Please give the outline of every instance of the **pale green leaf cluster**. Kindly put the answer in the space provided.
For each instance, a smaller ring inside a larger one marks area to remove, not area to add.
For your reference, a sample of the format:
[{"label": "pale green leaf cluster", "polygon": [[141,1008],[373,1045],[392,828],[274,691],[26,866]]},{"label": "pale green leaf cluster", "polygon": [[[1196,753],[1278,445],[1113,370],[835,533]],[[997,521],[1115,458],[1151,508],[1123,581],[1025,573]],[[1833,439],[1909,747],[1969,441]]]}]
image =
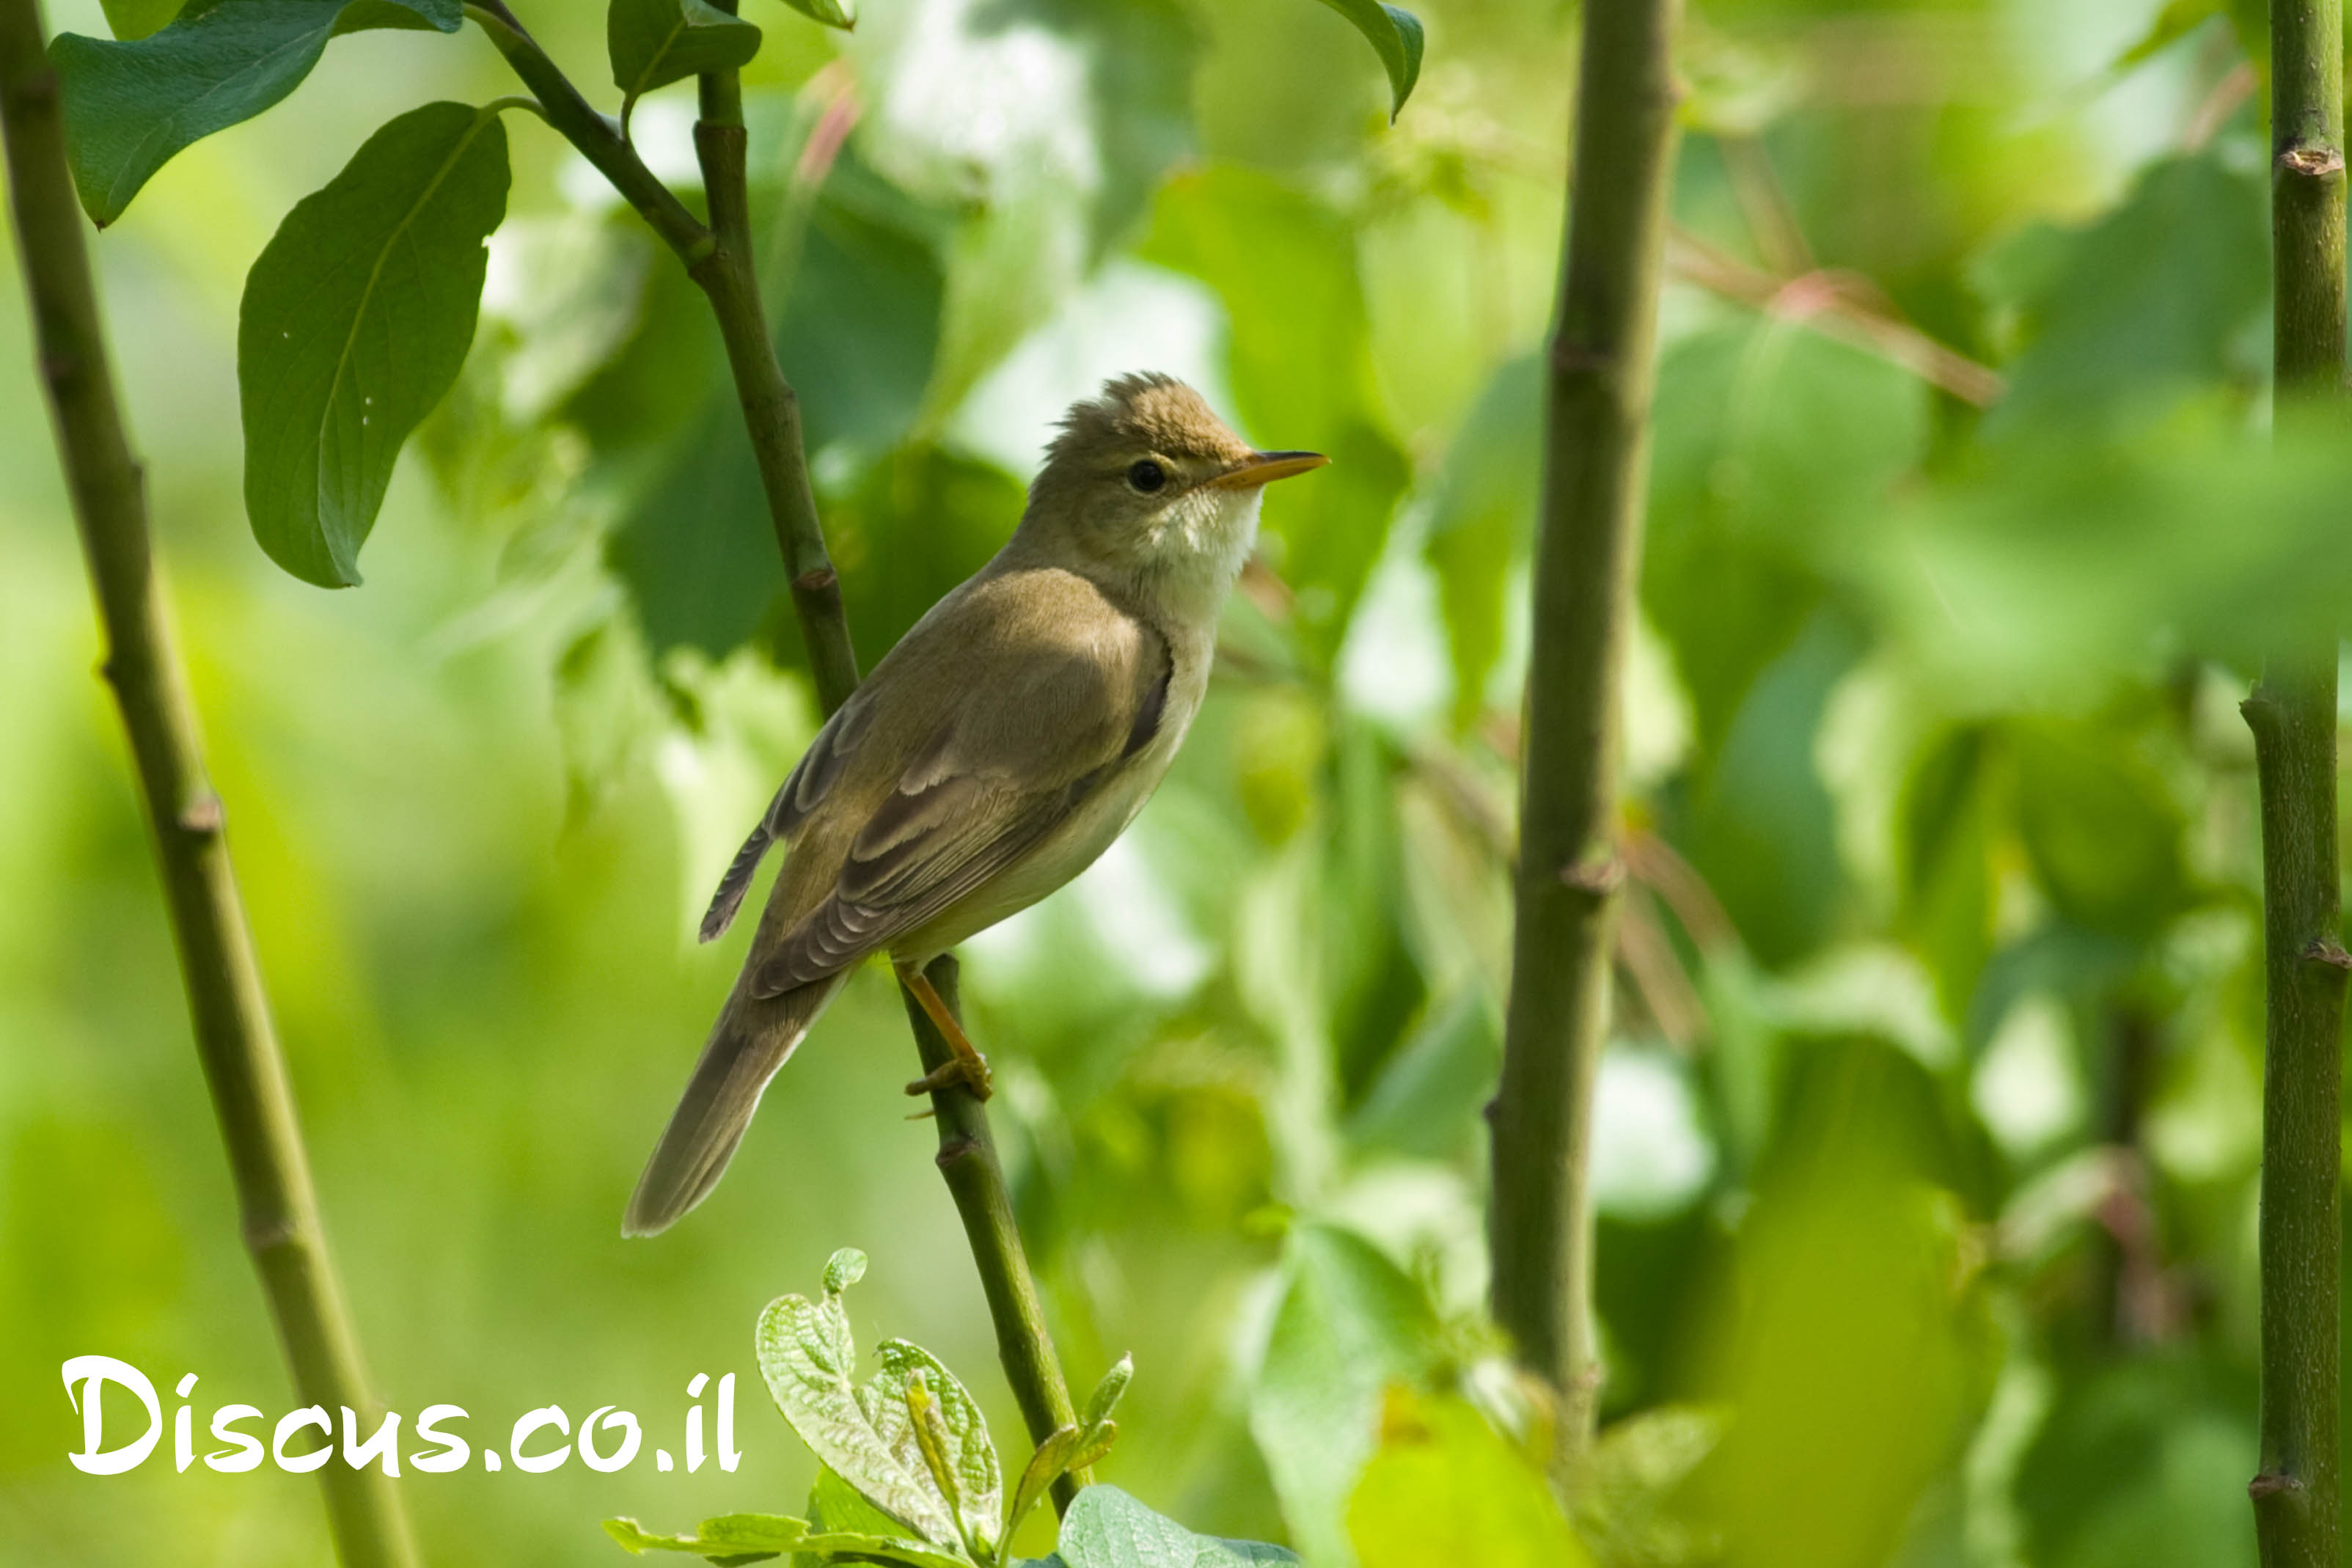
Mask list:
[{"label": "pale green leaf cluster", "polygon": [[[1010,1496],[984,1419],[964,1386],[935,1356],[905,1341],[887,1340],[876,1348],[877,1371],[862,1384],[856,1382],[857,1353],[843,1298],[867,1268],[864,1253],[846,1247],[830,1257],[818,1300],[786,1295],[762,1310],[754,1349],[764,1381],[786,1421],[821,1461],[804,1520],[772,1515],[733,1515],[705,1521],[692,1535],[656,1535],[625,1518],[606,1521],[607,1533],[632,1553],[654,1550],[690,1552],[717,1560],[794,1552],[806,1564],[847,1559],[903,1563],[911,1568],[1014,1568],[1008,1549],[1017,1529],[1065,1473],[1099,1461],[1117,1437],[1113,1415],[1132,1376],[1132,1361],[1122,1356],[1091,1392],[1079,1422],[1060,1428],[1039,1446]],[[1063,1527],[1060,1563],[1152,1568],[1174,1542],[1200,1541],[1202,1563],[1292,1561],[1277,1549],[1199,1539],[1110,1488],[1085,1488]]]}]

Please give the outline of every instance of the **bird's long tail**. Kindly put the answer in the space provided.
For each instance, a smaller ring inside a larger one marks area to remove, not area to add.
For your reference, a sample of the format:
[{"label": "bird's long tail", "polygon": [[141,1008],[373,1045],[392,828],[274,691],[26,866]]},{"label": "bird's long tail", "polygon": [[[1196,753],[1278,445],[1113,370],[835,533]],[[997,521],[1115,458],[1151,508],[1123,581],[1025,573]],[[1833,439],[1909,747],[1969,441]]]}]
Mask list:
[{"label": "bird's long tail", "polygon": [[718,1020],[682,1098],[639,1181],[625,1214],[623,1229],[626,1237],[652,1236],[665,1230],[702,1201],[716,1186],[731,1158],[769,1081],[794,1049],[842,984],[845,974],[836,974],[766,999],[751,997],[748,985],[739,983]]}]

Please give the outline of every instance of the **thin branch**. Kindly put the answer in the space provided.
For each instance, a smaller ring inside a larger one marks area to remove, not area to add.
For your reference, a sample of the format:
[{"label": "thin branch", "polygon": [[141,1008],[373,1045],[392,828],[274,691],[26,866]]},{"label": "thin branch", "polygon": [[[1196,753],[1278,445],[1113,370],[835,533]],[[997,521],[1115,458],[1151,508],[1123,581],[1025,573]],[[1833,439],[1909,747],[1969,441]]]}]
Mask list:
[{"label": "thin branch", "polygon": [[807,468],[799,400],[779,364],[761,301],[751,226],[746,167],[747,138],[736,72],[706,73],[699,79],[700,113],[693,133],[718,245],[712,254],[688,268],[710,303],[727,352],[821,702],[828,713],[845,701],[858,681],[858,671],[836,574],[830,562]]},{"label": "thin branch", "polygon": [[[998,1333],[1000,1355],[1034,1442],[1076,1420],[1075,1407],[1048,1333],[984,1106],[967,1089],[957,1083],[930,1093],[939,1133],[937,1163],[959,1209]],[[955,1054],[910,993],[901,992],[927,1074],[946,1066]],[[938,959],[924,972],[938,994],[960,1018],[957,963],[951,954]],[[1091,1482],[1091,1471],[1078,1469],[1063,1478],[1054,1489],[1057,1509],[1065,1510],[1076,1489]]]},{"label": "thin branch", "polygon": [[1523,757],[1513,960],[1501,1084],[1493,1109],[1493,1309],[1526,1366],[1552,1384],[1560,1401],[1556,1469],[1571,1477],[1591,1440],[1600,1388],[1591,1315],[1592,1235],[1587,1166],[1592,1089],[1605,1031],[1612,929],[1623,871],[1616,841],[1619,694],[1633,613],[1645,487],[1656,312],[1677,90],[1670,65],[1678,0],[1618,0],[1584,7],[1570,221],[1547,385],[1545,471],[1538,541]]},{"label": "thin branch", "polygon": [[646,219],[650,226],[690,268],[709,255],[715,247],[713,235],[644,163],[615,123],[592,107],[501,0],[475,0],[465,6],[466,15],[478,25],[525,85],[530,89],[549,123],[570,142]]},{"label": "thin branch", "polygon": [[[2333,635],[2273,651],[2243,711],[2254,736],[2263,857],[2266,1008],[2261,1247],[2260,1467],[2250,1489],[2263,1568],[2335,1568],[2338,1562],[2338,1479],[2341,1026],[2348,958],[2340,942],[2337,818],[2337,640]],[[2277,403],[2343,405],[2346,335],[2346,244],[2342,0],[2273,0],[2272,23],[2274,358]]]},{"label": "thin branch", "polygon": [[[268,1298],[299,1400],[336,1412],[347,1406],[373,1431],[383,1414],[367,1392],[361,1356],[323,1232],[288,1075],[274,1031],[226,838],[222,805],[203,771],[201,735],[157,580],[142,476],[125,433],[107,353],[81,218],[68,170],[58,79],[47,60],[37,0],[0,0],[0,139],[5,139],[15,219],[45,390],[108,651],[103,665],[131,743],[205,1079],[238,1193],[243,1238]],[[377,1468],[353,1469],[339,1458],[320,1470],[336,1551],[345,1568],[415,1568],[418,1559],[392,1479]]]},{"label": "thin branch", "polygon": [[1974,406],[1990,406],[2004,391],[2003,378],[1996,372],[1938,342],[1885,308],[1868,281],[1853,273],[1816,269],[1790,278],[1752,267],[1679,226],[1671,226],[1668,266],[1677,279],[1873,353]]}]

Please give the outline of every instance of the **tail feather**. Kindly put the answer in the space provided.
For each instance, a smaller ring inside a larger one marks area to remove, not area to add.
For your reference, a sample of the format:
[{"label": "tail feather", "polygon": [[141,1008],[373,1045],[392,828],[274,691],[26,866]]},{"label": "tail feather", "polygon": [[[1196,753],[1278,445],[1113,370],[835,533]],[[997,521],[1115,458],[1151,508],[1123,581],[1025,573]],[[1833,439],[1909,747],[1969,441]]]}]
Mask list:
[{"label": "tail feather", "polygon": [[684,1093],[638,1183],[624,1218],[624,1236],[653,1236],[669,1227],[713,1191],[730,1163],[768,1082],[792,1053],[843,982],[837,974],[772,998],[752,999],[740,985],[724,1008]]},{"label": "tail feather", "polygon": [[725,873],[698,929],[698,941],[708,943],[721,935],[730,928],[751,886],[759,865],[775,838],[767,816],[753,828]]}]

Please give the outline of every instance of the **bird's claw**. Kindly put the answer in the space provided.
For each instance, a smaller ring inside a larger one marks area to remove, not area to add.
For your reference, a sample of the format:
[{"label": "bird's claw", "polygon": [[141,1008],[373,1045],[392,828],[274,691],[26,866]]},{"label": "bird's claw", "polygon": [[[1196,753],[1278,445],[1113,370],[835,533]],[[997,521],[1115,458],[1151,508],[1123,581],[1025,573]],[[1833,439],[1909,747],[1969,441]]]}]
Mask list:
[{"label": "bird's claw", "polygon": [[961,1084],[979,1100],[985,1101],[992,1096],[992,1078],[984,1057],[975,1053],[968,1058],[958,1056],[940,1065],[923,1077],[906,1085],[905,1091],[908,1096],[919,1096]]}]

